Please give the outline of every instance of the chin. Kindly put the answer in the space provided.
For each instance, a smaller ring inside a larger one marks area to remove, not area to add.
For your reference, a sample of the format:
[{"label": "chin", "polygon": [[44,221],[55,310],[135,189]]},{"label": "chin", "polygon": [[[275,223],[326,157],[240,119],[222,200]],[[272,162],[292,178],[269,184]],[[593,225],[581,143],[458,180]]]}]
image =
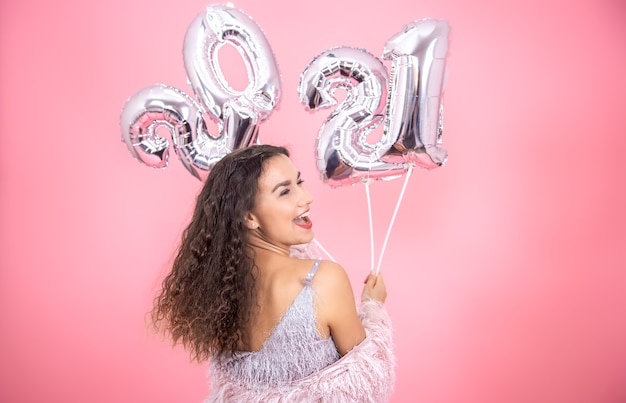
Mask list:
[{"label": "chin", "polygon": [[313,231],[310,231],[310,234],[311,235],[300,238],[298,245],[303,244],[307,244],[313,241],[314,237],[314,235]]}]

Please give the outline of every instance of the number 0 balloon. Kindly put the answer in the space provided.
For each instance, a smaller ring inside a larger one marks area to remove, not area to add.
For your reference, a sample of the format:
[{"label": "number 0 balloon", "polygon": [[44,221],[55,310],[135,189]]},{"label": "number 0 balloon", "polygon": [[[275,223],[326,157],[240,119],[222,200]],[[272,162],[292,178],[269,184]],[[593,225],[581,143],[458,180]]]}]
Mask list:
[{"label": "number 0 balloon", "polygon": [[[280,100],[280,78],[273,53],[261,29],[248,15],[230,5],[211,5],[192,22],[186,33],[183,48],[184,60],[188,78],[195,95],[195,100],[180,90],[160,84],[147,87],[134,94],[125,104],[120,119],[123,140],[134,157],[148,166],[165,168],[168,162],[170,142],[157,134],[158,129],[165,128],[170,133],[175,151],[188,171],[198,179],[226,154],[238,148],[246,147],[257,140],[258,125],[269,117]],[[234,90],[224,76],[218,60],[219,49],[225,45],[232,45],[242,57],[248,74],[248,86],[242,91]],[[207,129],[207,117],[215,122],[220,133],[211,135]]]}]

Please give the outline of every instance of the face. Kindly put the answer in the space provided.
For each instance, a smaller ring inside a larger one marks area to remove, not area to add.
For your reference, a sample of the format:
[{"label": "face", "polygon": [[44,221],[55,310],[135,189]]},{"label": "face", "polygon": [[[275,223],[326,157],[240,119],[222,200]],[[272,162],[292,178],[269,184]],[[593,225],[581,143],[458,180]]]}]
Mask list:
[{"label": "face", "polygon": [[299,172],[288,157],[284,155],[277,155],[266,161],[263,172],[259,178],[258,185],[258,190],[255,201],[255,208],[247,214],[247,224],[251,231],[252,236],[282,249],[287,249],[293,245],[311,242],[313,238],[312,223],[308,216],[310,205],[314,199],[304,186]]}]

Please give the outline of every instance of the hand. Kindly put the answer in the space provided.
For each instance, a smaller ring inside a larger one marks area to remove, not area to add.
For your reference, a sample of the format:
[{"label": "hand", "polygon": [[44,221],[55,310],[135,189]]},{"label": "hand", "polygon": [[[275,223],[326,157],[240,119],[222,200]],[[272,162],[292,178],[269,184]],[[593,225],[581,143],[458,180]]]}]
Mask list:
[{"label": "hand", "polygon": [[381,274],[375,275],[370,273],[365,281],[365,285],[362,292],[361,299],[362,302],[369,299],[377,301],[384,303],[386,299],[387,295],[386,287],[383,279]]}]

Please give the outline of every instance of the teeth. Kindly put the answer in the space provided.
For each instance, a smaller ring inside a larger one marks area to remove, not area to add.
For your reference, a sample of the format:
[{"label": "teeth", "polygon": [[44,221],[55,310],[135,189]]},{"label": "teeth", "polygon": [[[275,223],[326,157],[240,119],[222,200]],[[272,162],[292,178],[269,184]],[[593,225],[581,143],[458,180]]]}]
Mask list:
[{"label": "teeth", "polygon": [[308,211],[306,212],[301,215],[297,217],[298,219],[306,217],[310,214],[309,213]]}]

